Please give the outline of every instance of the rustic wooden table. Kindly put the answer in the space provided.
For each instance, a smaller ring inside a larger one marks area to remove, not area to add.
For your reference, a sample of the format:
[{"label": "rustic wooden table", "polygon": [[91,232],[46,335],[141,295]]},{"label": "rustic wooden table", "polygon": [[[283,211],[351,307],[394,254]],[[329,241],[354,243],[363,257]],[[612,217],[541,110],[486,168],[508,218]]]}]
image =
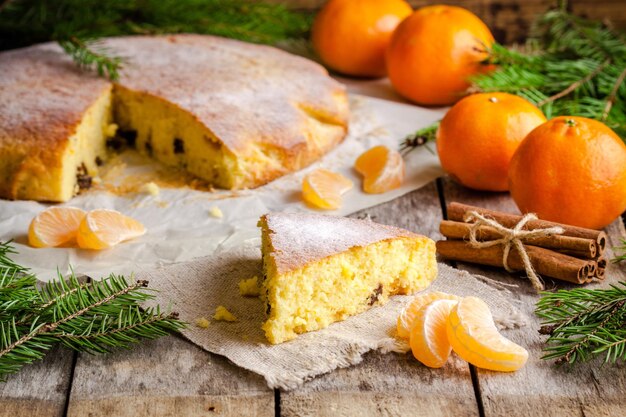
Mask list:
[{"label": "rustic wooden table", "polygon": [[[539,323],[533,313],[533,306],[537,298],[528,282],[496,270],[458,264],[458,268],[466,269],[515,286],[512,291],[530,322],[528,326],[506,334],[530,350],[530,359],[523,369],[514,373],[496,373],[477,369],[454,356],[444,368],[435,370],[422,366],[409,355],[369,353],[360,365],[338,370],[310,381],[300,389],[288,392],[269,389],[261,377],[237,367],[224,358],[204,351],[180,337],[172,336],[140,345],[133,350],[102,356],[92,356],[60,349],[50,352],[42,362],[28,367],[0,386],[0,415],[7,416],[206,416],[217,415],[250,416],[541,416],[626,416],[626,365],[602,366],[598,363],[581,365],[570,369],[560,368],[540,359],[543,337],[538,334]],[[509,195],[470,192],[443,177],[421,189],[385,204],[356,213],[355,217],[369,215],[377,222],[399,226],[439,239],[438,222],[446,216],[442,206],[445,202],[458,201],[502,210],[517,211]],[[616,245],[620,237],[626,236],[623,225],[619,219],[607,228],[611,245]],[[626,266],[621,266],[604,284],[626,279]],[[547,286],[560,285],[547,280]]]},{"label": "rustic wooden table", "polygon": [[[550,363],[540,359],[543,337],[538,334],[539,322],[532,312],[537,298],[528,282],[495,269],[460,264],[454,266],[515,286],[513,291],[530,322],[525,328],[507,333],[509,337],[529,350],[530,358],[524,369],[512,374],[496,373],[477,369],[454,356],[444,368],[436,370],[425,367],[408,355],[369,353],[361,364],[324,375],[305,384],[301,389],[287,392],[269,389],[261,376],[237,367],[223,357],[206,352],[181,337],[171,336],[142,344],[130,351],[121,351],[104,356],[93,356],[58,348],[50,352],[43,361],[27,367],[0,385],[0,416],[188,416],[230,415],[235,416],[452,416],[626,416],[626,365],[602,366],[596,363],[572,368],[556,368]],[[445,218],[445,203],[456,201],[505,211],[518,212],[507,193],[479,193],[464,188],[446,178],[441,178],[426,186],[390,202],[355,213],[351,217],[370,217],[380,223],[394,225],[426,235],[436,240],[443,238],[438,231],[439,222]],[[403,103],[386,79],[369,81],[339,78],[351,92]],[[618,246],[620,237],[626,237],[623,223],[619,219],[607,228],[610,246]],[[603,285],[626,280],[626,265],[622,265]],[[548,286],[564,286],[547,281]]]}]

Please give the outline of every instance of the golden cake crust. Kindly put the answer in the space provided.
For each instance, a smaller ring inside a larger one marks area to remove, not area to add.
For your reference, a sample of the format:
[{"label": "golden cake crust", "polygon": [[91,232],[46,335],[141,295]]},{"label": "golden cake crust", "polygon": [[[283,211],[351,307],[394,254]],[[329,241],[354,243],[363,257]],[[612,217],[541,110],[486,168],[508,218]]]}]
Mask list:
[{"label": "golden cake crust", "polygon": [[[318,64],[271,47],[255,45],[218,37],[199,35],[168,35],[164,36],[135,36],[103,39],[102,46],[127,60],[117,85],[125,89],[153,96],[169,103],[190,114],[201,123],[237,158],[246,158],[260,152],[278,161],[274,167],[257,168],[234,187],[239,188],[255,187],[310,164],[338,144],[346,135],[348,119],[348,104],[344,87],[329,77],[325,69]],[[60,164],[69,137],[73,134],[87,108],[113,85],[89,72],[80,71],[58,45],[49,43],[0,54],[0,197],[15,199],[40,199],[36,190],[23,189],[29,176],[43,175],[47,167]],[[335,129],[316,130],[315,124],[335,127]]]},{"label": "golden cake crust", "polygon": [[402,237],[416,238],[422,236],[400,228],[357,219],[307,213],[271,213],[262,216],[262,220],[266,223],[273,250],[271,254],[279,274],[283,274],[303,267],[319,260],[348,250],[354,247],[359,247],[386,240]]},{"label": "golden cake crust", "polygon": [[67,138],[74,133],[84,113],[95,100],[111,87],[109,82],[92,74],[87,74],[76,67],[70,58],[55,44],[43,44],[32,47],[0,53],[0,197],[15,199],[26,198],[37,199],[39,190],[25,190],[21,186],[30,176],[41,175],[44,181],[46,171],[61,164],[62,155],[67,145]]}]

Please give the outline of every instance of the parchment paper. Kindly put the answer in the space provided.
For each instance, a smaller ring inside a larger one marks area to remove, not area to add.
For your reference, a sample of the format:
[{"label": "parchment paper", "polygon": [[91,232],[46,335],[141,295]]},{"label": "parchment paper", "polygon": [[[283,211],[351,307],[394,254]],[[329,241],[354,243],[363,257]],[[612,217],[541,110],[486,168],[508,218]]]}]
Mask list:
[{"label": "parchment paper", "polygon": [[[42,280],[52,279],[59,272],[68,274],[71,266],[75,272],[97,278],[113,273],[128,274],[161,265],[185,261],[212,254],[215,250],[235,247],[259,235],[256,223],[260,215],[270,211],[293,211],[312,210],[303,204],[300,196],[301,182],[304,175],[314,169],[321,167],[339,172],[354,181],[354,188],[344,196],[343,207],[328,214],[344,215],[393,199],[428,183],[440,175],[441,171],[434,147],[413,151],[406,157],[407,179],[401,188],[384,194],[366,194],[361,191],[361,178],[352,168],[355,160],[362,152],[374,145],[383,144],[396,148],[404,136],[441,118],[444,111],[427,109],[381,99],[351,94],[352,115],[349,135],[341,145],[307,169],[288,175],[260,188],[236,192],[224,191],[208,192],[185,188],[161,188],[157,197],[140,191],[121,196],[104,191],[92,191],[79,195],[64,205],[86,209],[107,208],[115,209],[140,221],[148,228],[146,235],[107,250],[97,252],[73,248],[33,249],[27,243],[28,225],[35,215],[49,206],[38,202],[0,200],[0,241],[13,239],[18,253],[13,259],[29,268]],[[123,175],[160,169],[158,164],[131,152],[122,156],[125,164]],[[224,218],[215,218],[209,214],[214,205],[221,210]],[[388,87],[383,85],[376,88],[390,95]]]}]

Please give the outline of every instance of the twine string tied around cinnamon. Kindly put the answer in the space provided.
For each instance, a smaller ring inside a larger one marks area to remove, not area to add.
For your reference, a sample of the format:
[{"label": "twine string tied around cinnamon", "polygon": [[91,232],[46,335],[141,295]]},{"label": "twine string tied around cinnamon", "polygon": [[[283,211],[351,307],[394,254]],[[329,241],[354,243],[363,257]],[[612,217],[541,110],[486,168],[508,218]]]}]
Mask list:
[{"label": "twine string tied around cinnamon", "polygon": [[[503,267],[509,272],[515,272],[508,265],[508,257],[512,246],[515,246],[522,260],[526,273],[534,288],[539,291],[544,289],[541,279],[534,269],[531,262],[528,254],[523,244],[527,240],[540,237],[545,237],[564,233],[564,229],[558,226],[528,230],[523,229],[526,223],[537,218],[535,214],[529,213],[522,217],[518,223],[512,228],[508,228],[502,225],[495,220],[482,215],[476,211],[469,211],[464,216],[464,220],[467,224],[473,222],[470,229],[469,240],[469,245],[475,248],[484,248],[499,245],[503,245]],[[482,226],[488,226],[496,230],[502,237],[499,239],[484,241],[479,241],[477,238],[478,229]]]}]

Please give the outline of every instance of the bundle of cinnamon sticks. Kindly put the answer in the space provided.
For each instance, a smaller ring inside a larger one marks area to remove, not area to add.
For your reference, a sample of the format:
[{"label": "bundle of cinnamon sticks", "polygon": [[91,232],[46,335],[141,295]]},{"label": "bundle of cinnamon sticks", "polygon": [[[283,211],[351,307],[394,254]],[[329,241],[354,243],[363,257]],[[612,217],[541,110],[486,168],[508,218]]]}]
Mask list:
[{"label": "bundle of cinnamon sticks", "polygon": [[[607,240],[605,232],[541,220],[529,220],[522,230],[543,229],[558,226],[563,229],[563,233],[532,238],[522,242],[525,250],[535,271],[539,275],[577,284],[584,284],[596,279],[600,280],[604,279],[607,262],[603,255]],[[448,240],[437,241],[437,251],[441,258],[498,267],[504,267],[504,244],[482,248],[473,247],[468,241],[472,224],[463,221],[467,213],[474,212],[494,220],[504,227],[512,229],[520,222],[522,216],[451,202],[447,207],[448,220],[441,221],[440,231]],[[500,239],[502,235],[494,228],[482,225],[476,228],[476,241],[487,241]],[[507,259],[508,267],[514,270],[524,270],[524,264],[521,256],[516,247],[512,245]]]}]

